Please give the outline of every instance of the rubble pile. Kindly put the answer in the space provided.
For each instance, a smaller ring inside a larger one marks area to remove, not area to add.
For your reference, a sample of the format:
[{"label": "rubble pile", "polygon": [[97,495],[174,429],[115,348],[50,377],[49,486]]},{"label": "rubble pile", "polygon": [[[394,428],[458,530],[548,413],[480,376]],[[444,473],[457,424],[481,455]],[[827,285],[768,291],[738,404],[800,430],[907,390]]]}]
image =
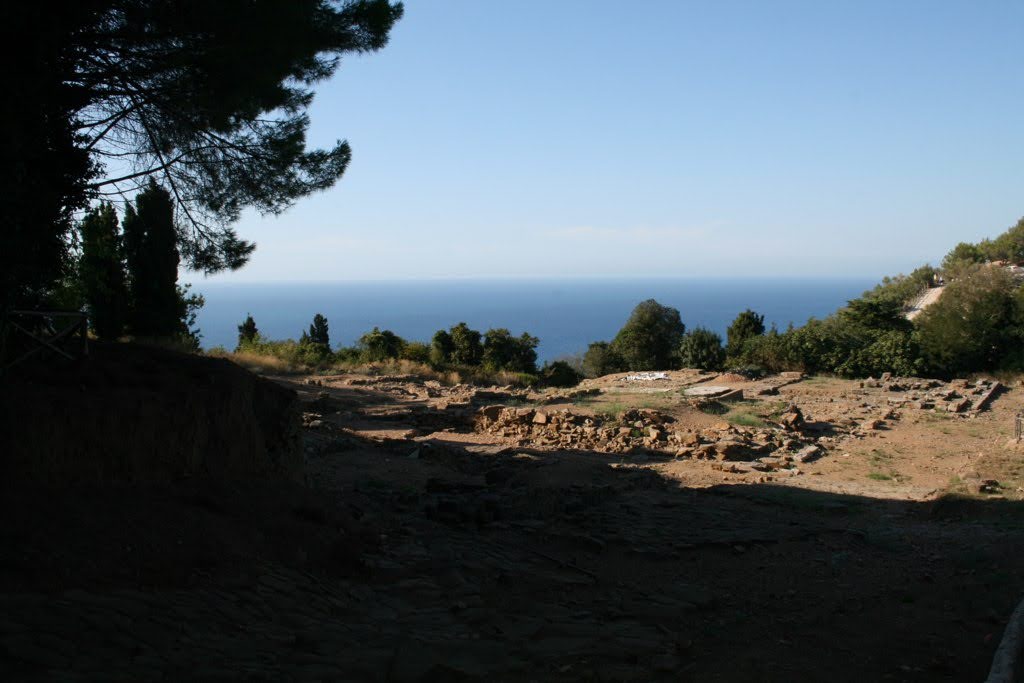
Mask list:
[{"label": "rubble pile", "polygon": [[887,398],[887,404],[894,406],[967,415],[974,414],[983,409],[1003,387],[998,381],[981,379],[977,380],[958,379],[947,383],[939,380],[893,377],[886,372],[879,379],[869,378],[860,383],[861,388],[880,388],[898,395]]},{"label": "rubble pile", "polygon": [[799,432],[805,423],[797,406],[790,406],[782,417],[782,426],[758,428],[737,427],[724,422],[707,429],[677,428],[672,417],[651,409],[637,409],[625,411],[613,419],[575,414],[567,409],[552,411],[491,405],[477,411],[476,428],[481,432],[515,440],[516,446],[550,449],[590,450],[608,453],[631,453],[743,463],[730,467],[730,471],[751,471],[793,470],[797,465],[815,460],[825,453],[818,439]]},{"label": "rubble pile", "polygon": [[747,390],[750,395],[762,396],[777,395],[780,388],[799,382],[804,378],[803,372],[781,372],[781,373],[761,379]]}]

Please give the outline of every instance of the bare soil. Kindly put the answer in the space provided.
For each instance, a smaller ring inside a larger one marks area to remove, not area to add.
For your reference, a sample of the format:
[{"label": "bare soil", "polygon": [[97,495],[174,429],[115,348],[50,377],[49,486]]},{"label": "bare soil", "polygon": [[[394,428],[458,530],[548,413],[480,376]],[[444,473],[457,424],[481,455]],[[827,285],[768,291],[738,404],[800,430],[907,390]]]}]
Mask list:
[{"label": "bare soil", "polygon": [[[1024,591],[1024,467],[1013,437],[1014,415],[1024,407],[1024,391],[1012,385],[978,413],[912,407],[914,391],[816,377],[784,384],[689,372],[633,385],[611,376],[586,385],[599,393],[530,393],[504,388],[445,387],[411,377],[281,377],[304,403],[305,483],[183,481],[145,487],[61,489],[19,486],[3,495],[0,613],[0,663],[11,680],[421,680],[982,681],[1006,620]],[[760,439],[765,435],[820,447],[818,459],[766,471],[686,451],[669,438],[700,438],[713,450],[715,440]],[[625,433],[606,448],[566,448],[585,427],[612,429],[622,412],[640,408],[668,418],[663,441]],[[545,447],[545,426],[503,435],[490,432],[478,411],[490,405],[575,419],[562,424],[558,447]],[[743,389],[746,400],[696,406],[684,390],[700,384]],[[790,403],[799,406],[808,429],[785,432],[778,420]]]}]

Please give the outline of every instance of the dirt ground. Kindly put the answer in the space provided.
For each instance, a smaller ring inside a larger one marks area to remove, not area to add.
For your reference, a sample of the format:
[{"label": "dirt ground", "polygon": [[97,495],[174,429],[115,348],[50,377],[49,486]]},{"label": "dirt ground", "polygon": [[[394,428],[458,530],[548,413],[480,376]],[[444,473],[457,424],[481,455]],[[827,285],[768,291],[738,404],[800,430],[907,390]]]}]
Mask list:
[{"label": "dirt ground", "polygon": [[[299,393],[305,407],[306,485],[188,481],[142,489],[10,489],[3,495],[0,612],[0,664],[9,680],[395,680],[967,681],[984,679],[1007,618],[1024,592],[1024,463],[1012,437],[1024,390],[1011,385],[978,412],[915,407],[915,390],[820,378],[767,382],[689,372],[633,384],[609,377],[582,387],[600,391],[528,393],[507,388],[447,387],[409,377],[330,376],[276,378]],[[537,413],[561,416],[565,444],[570,413],[577,432],[600,433],[631,408],[657,412],[669,436],[640,442],[628,424],[608,449],[543,447],[552,438],[533,422]],[[748,469],[746,462],[710,457],[716,442],[772,439],[777,469]],[[505,436],[488,430],[479,409],[501,404],[534,416]],[[743,389],[745,400],[696,405],[684,392],[695,385]],[[784,432],[778,420],[791,403],[803,413],[803,428]],[[809,444],[818,446],[816,459],[797,463],[780,456]],[[688,451],[671,439],[706,443]]]}]

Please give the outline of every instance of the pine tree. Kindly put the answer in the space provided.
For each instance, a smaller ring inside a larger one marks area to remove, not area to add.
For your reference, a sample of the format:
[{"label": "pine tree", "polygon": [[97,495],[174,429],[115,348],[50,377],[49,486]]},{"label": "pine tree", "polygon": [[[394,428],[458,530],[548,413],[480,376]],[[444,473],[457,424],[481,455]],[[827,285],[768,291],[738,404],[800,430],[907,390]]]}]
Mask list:
[{"label": "pine tree", "polygon": [[309,328],[308,337],[311,342],[322,344],[328,347],[330,346],[328,323],[327,319],[321,314],[317,313],[314,317],[313,321]]},{"label": "pine tree", "polygon": [[79,227],[82,241],[82,255],[80,265],[80,275],[90,316],[90,324],[97,337],[104,340],[115,339],[123,334],[128,316],[128,298],[121,243],[118,231],[118,219],[114,208],[107,202],[87,212]]},{"label": "pine tree", "polygon": [[238,326],[238,342],[236,350],[241,349],[243,346],[256,340],[259,334],[255,321],[251,314],[247,314],[247,317],[243,323]]}]

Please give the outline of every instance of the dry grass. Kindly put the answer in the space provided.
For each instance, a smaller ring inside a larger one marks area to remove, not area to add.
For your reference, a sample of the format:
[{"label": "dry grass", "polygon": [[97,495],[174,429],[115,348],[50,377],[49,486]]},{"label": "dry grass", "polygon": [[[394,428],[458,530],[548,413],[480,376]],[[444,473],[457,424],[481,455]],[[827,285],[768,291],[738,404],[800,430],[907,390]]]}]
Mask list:
[{"label": "dry grass", "polygon": [[387,375],[410,375],[422,380],[433,380],[449,386],[460,384],[519,386],[526,385],[531,377],[508,371],[488,371],[481,368],[470,368],[439,370],[423,363],[402,359],[393,359],[371,363],[338,363],[314,366],[292,363],[277,356],[248,350],[229,352],[218,348],[207,352],[208,356],[225,358],[254,372],[268,374],[356,373],[374,376]]},{"label": "dry grass", "polygon": [[283,374],[296,374],[309,370],[300,366],[296,366],[282,359],[272,355],[245,351],[228,352],[212,351],[206,354],[213,357],[225,358],[249,370],[258,373]]}]

